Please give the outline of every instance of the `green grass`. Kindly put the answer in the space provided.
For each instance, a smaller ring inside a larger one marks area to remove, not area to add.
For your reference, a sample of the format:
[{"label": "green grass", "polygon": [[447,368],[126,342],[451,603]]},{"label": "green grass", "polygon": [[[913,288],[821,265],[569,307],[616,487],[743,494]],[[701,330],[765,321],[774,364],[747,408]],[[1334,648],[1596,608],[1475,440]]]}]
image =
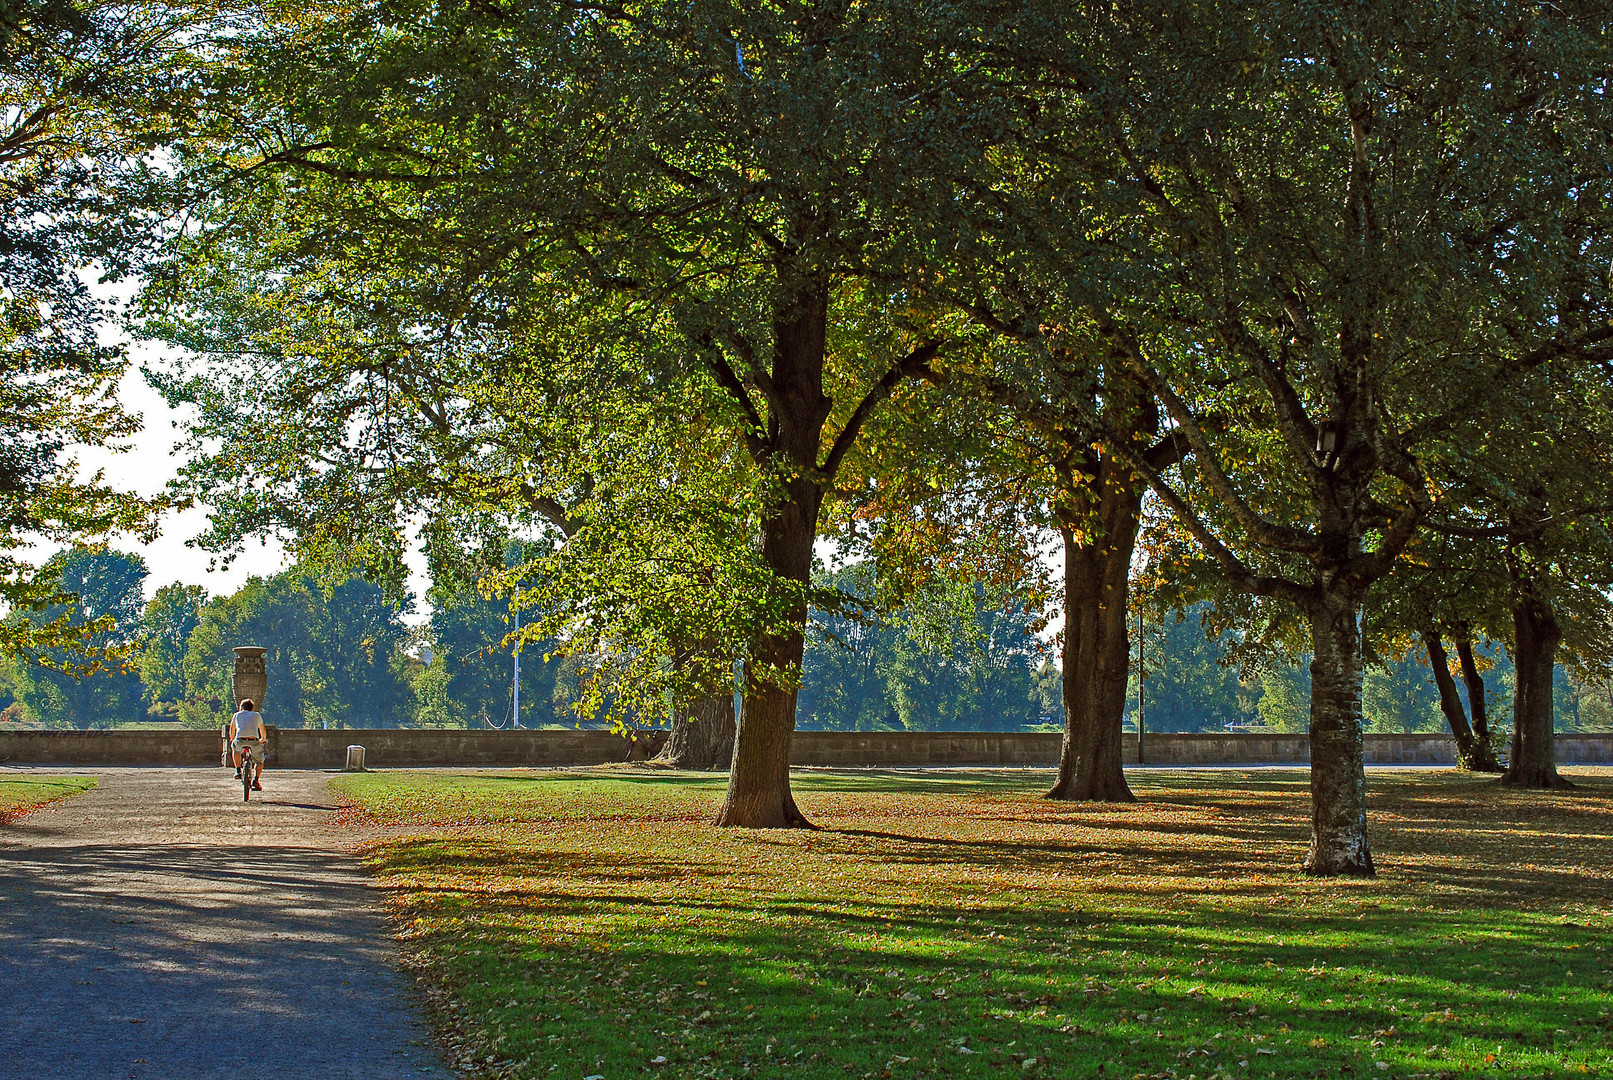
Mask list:
[{"label": "green grass", "polygon": [[96,786],[96,779],[92,777],[47,775],[38,777],[0,776],[0,823],[8,822],[50,803],[85,792]]},{"label": "green grass", "polygon": [[797,773],[797,800],[821,831],[722,831],[707,825],[723,792],[720,777],[607,769],[575,772],[368,774],[339,781],[366,819],[391,833],[370,854],[453,1061],[474,1074],[529,1077],[971,1077],[1404,1077],[1613,1075],[1606,932],[1613,918],[1613,772],[1570,769],[1580,788],[1560,794],[1518,793],[1458,772],[1375,772],[1370,778],[1377,880],[1311,881],[1296,873],[1309,825],[1305,775],[1298,771],[1133,773],[1141,804],[1117,809],[1039,801],[1045,773]]}]

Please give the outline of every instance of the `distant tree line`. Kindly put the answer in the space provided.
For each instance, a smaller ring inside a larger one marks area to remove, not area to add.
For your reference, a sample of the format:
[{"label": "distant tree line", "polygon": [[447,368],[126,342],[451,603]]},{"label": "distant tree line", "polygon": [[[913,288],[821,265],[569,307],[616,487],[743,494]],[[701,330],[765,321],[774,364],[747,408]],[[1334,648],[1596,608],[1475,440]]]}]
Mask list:
[{"label": "distant tree line", "polygon": [[[283,727],[509,726],[510,654],[504,646],[508,605],[473,595],[447,601],[435,611],[428,626],[412,629],[402,621],[410,600],[355,575],[330,583],[297,569],[251,579],[232,595],[209,598],[201,587],[173,584],[159,588],[147,603],[142,588],[148,570],[139,556],[74,548],[48,563],[64,598],[54,606],[10,615],[11,621],[64,619],[69,625],[94,627],[92,640],[109,659],[96,671],[75,671],[68,652],[0,657],[0,717],[43,727],[107,727],[148,721],[179,722],[188,727],[215,728],[233,711],[230,686],[234,647],[249,644],[267,647],[269,690],[263,706],[269,722]],[[564,664],[529,646],[523,661],[523,722],[534,727],[575,719],[555,690],[564,684]]]},{"label": "distant tree line", "polygon": [[[74,548],[48,563],[64,602],[12,617],[90,627],[91,641],[116,660],[91,673],[73,673],[69,655],[0,659],[0,721],[52,728],[99,728],[153,721],[214,728],[228,716],[233,646],[252,643],[268,648],[270,721],[280,726],[503,728],[511,726],[512,643],[509,602],[472,592],[442,599],[425,625],[411,629],[402,621],[410,603],[355,575],[329,587],[299,570],[250,580],[230,596],[209,598],[201,587],[171,583],[143,600],[147,569],[139,556]],[[981,583],[934,582],[895,611],[878,609],[871,567],[855,563],[820,576],[822,585],[865,603],[814,613],[804,660],[799,725],[808,730],[1057,730],[1061,725],[1061,679],[1035,597],[1025,589],[992,596]],[[1233,661],[1238,643],[1205,629],[1209,606],[1201,603],[1142,626],[1127,702],[1128,727],[1137,727],[1137,673],[1145,672],[1142,708],[1150,732],[1306,731],[1309,690],[1307,667],[1269,656],[1246,671]],[[1449,730],[1425,655],[1410,650],[1376,659],[1366,670],[1363,710],[1369,732],[1439,733]],[[522,726],[547,727],[600,722],[573,709],[581,690],[578,661],[530,640],[522,644]],[[1613,731],[1613,686],[1557,665],[1556,726],[1559,731]],[[1490,716],[1499,731],[1507,724],[1516,670],[1503,650],[1491,643],[1481,650]],[[628,714],[635,724],[665,724],[670,708],[659,715]]]}]

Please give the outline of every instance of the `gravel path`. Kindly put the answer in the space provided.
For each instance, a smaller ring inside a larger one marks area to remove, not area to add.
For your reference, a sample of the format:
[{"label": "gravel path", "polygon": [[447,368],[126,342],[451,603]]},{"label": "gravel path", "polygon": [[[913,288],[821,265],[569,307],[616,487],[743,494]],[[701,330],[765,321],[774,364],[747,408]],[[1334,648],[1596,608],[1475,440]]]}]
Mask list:
[{"label": "gravel path", "polygon": [[422,1021],[407,979],[397,971],[377,896],[350,850],[358,837],[333,822],[335,803],[320,772],[273,771],[265,775],[265,793],[245,805],[230,772],[218,768],[69,770],[99,776],[98,788],[0,828],[0,1078],[20,1080],[251,1078],[258,1080],[448,1078]]}]

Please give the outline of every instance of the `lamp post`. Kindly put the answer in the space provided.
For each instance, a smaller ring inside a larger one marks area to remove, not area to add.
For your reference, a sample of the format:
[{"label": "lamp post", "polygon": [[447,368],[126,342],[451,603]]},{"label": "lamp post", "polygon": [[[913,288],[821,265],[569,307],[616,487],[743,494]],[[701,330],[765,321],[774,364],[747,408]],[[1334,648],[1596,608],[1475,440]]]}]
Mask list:
[{"label": "lamp post", "polygon": [[1138,698],[1137,721],[1137,760],[1139,765],[1145,764],[1144,747],[1145,726],[1144,703],[1145,688],[1144,683],[1146,672],[1144,658],[1143,609],[1139,602],[1138,621]]},{"label": "lamp post", "polygon": [[521,640],[519,636],[520,625],[519,592],[518,587],[515,591],[514,622],[517,639],[514,649],[512,706],[512,721],[513,729],[520,729],[519,717],[520,705],[520,687],[519,683],[521,671],[520,664]]},{"label": "lamp post", "polygon": [[1343,449],[1344,437],[1344,424],[1337,421],[1327,420],[1321,422],[1317,427],[1316,452],[1322,459],[1323,468],[1330,471],[1337,467]]}]

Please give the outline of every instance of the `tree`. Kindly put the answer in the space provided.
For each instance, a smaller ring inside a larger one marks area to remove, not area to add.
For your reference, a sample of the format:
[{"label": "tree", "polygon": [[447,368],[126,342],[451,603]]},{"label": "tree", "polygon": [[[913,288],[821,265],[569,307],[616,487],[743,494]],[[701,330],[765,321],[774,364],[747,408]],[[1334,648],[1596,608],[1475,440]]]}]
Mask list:
[{"label": "tree", "polygon": [[881,563],[923,560],[999,582],[1039,566],[1046,527],[1051,524],[1063,545],[1063,623],[1060,707],[1064,731],[1058,777],[1048,798],[1133,802],[1122,768],[1122,735],[1129,664],[1127,601],[1145,483],[1112,449],[1117,440],[1160,469],[1181,452],[1175,437],[1158,438],[1159,412],[1122,365],[1106,363],[1102,349],[1047,346],[1054,301],[1011,279],[1002,266],[1013,254],[986,254],[955,284],[928,287],[927,292],[965,314],[989,335],[987,342],[956,343],[927,379],[948,391],[925,408],[904,409],[879,427],[903,426],[896,441],[921,448],[922,469],[881,474],[878,463],[861,486],[854,521],[881,523],[871,545]]},{"label": "tree", "polygon": [[1191,732],[1229,729],[1254,715],[1260,695],[1258,686],[1244,687],[1238,667],[1228,663],[1232,634],[1218,631],[1208,617],[1208,605],[1199,602],[1146,627],[1142,639],[1146,648],[1145,723],[1148,731]]},{"label": "tree", "polygon": [[349,727],[405,727],[412,714],[412,703],[395,664],[408,634],[400,619],[408,604],[390,599],[380,587],[359,577],[350,577],[327,588],[319,588],[311,606],[315,616],[310,622],[304,670],[313,675],[321,691],[312,703],[316,712],[326,719],[339,719]]},{"label": "tree", "polygon": [[72,604],[52,587],[54,570],[35,567],[18,552],[38,542],[56,545],[101,541],[120,531],[151,539],[163,500],[145,500],[107,486],[101,473],[82,475],[75,448],[119,448],[140,426],[115,401],[116,386],[127,362],[120,349],[99,344],[96,336],[105,312],[79,275],[97,258],[117,260],[139,215],[130,202],[146,125],[141,103],[160,90],[162,65],[172,49],[173,16],[157,7],[37,0],[9,6],[0,21],[0,159],[0,269],[0,602],[13,611],[50,606],[66,621],[8,620],[0,625],[0,654],[30,650],[61,663],[85,659],[81,648],[98,628],[65,618]]},{"label": "tree", "polygon": [[252,577],[231,596],[214,598],[202,607],[197,624],[189,636],[182,665],[185,678],[185,693],[178,710],[186,727],[219,728],[235,710],[232,690],[233,648],[252,644],[266,648],[267,689],[264,701],[256,703],[268,723],[285,728],[307,727],[307,702],[297,663],[309,640],[308,625],[312,619],[311,594],[288,572],[270,578]]},{"label": "tree", "polygon": [[1308,728],[1309,703],[1311,698],[1310,669],[1308,663],[1302,666],[1289,665],[1274,659],[1266,662],[1260,672],[1261,695],[1256,709],[1265,725],[1279,732],[1305,732]]},{"label": "tree", "polygon": [[825,730],[1016,730],[1038,721],[1043,706],[1036,677],[1052,652],[1039,633],[1043,626],[1036,588],[996,590],[978,581],[942,576],[931,578],[895,610],[881,610],[876,568],[859,561],[823,577],[843,599],[838,609],[816,611],[806,653],[801,705],[803,723]]},{"label": "tree", "polygon": [[[1487,693],[1474,643],[1474,626],[1494,627],[1505,606],[1497,590],[1495,559],[1472,539],[1443,535],[1436,530],[1419,537],[1395,575],[1370,594],[1367,614],[1368,634],[1377,640],[1376,648],[1406,658],[1419,644],[1427,658],[1440,710],[1455,741],[1458,761],[1462,768],[1480,772],[1501,772],[1489,723]],[[1455,647],[1457,663],[1453,668],[1446,641]],[[1462,507],[1470,500],[1458,495],[1452,505]]]},{"label": "tree", "polygon": [[[49,586],[64,601],[35,611],[13,614],[7,621],[37,620],[40,624],[66,626],[71,647],[45,652],[35,660],[14,654],[4,658],[6,679],[29,719],[46,727],[106,727],[144,715],[139,679],[128,662],[104,662],[91,670],[74,670],[73,660],[81,648],[100,658],[128,657],[142,636],[143,582],[148,572],[138,556],[73,547],[53,557],[42,567]],[[15,639],[28,640],[28,631],[15,631]]]},{"label": "tree", "polygon": [[1363,684],[1363,716],[1367,730],[1379,732],[1399,731],[1404,733],[1425,732],[1435,728],[1441,719],[1439,693],[1431,670],[1414,646],[1400,653],[1381,656],[1365,669]]},{"label": "tree", "polygon": [[206,590],[201,587],[174,583],[158,589],[143,611],[143,634],[138,653],[138,668],[147,699],[153,710],[176,708],[185,693],[183,662],[191,634],[199,622],[202,608],[207,602]]},{"label": "tree", "polygon": [[[1472,649],[1473,629],[1509,645],[1515,667],[1512,742],[1503,781],[1514,786],[1554,788],[1568,784],[1555,770],[1555,693],[1560,651],[1591,671],[1606,671],[1613,662],[1613,600],[1609,599],[1608,559],[1613,558],[1613,462],[1608,453],[1608,405],[1613,386],[1600,366],[1535,370],[1518,379],[1510,397],[1469,419],[1457,434],[1462,453],[1447,460],[1439,481],[1460,498],[1432,524],[1440,535],[1419,550],[1418,595],[1443,595],[1444,621],[1455,639],[1476,727],[1485,722],[1484,690]],[[1448,669],[1440,692],[1460,745],[1460,715]],[[1444,664],[1440,634],[1431,624],[1424,637],[1438,674]]]},{"label": "tree", "polygon": [[186,693],[178,711],[189,727],[217,727],[233,712],[230,677],[233,670],[233,647],[256,644],[267,649],[268,692],[260,705],[266,721],[282,728],[324,723],[374,727],[376,719],[399,721],[404,717],[408,691],[396,661],[407,636],[400,620],[404,601],[389,597],[373,583],[348,578],[327,585],[295,568],[269,578],[253,577],[232,596],[216,598],[205,605],[188,640],[183,663]]},{"label": "tree", "polygon": [[896,630],[881,614],[873,598],[875,591],[872,566],[855,562],[826,575],[823,584],[847,598],[840,610],[816,610],[804,650],[802,688],[798,703],[801,726],[822,730],[895,730],[902,724],[888,694],[887,671]]},{"label": "tree", "polygon": [[1130,461],[1143,460],[1156,470],[1167,467],[1182,449],[1175,437],[1159,438],[1159,411],[1122,365],[1067,338],[1048,349],[1043,325],[1052,303],[1021,314],[1011,324],[977,300],[972,310],[988,325],[1008,334],[1016,326],[1037,325],[1037,337],[1020,334],[1042,361],[1008,379],[987,374],[984,388],[1029,429],[1051,519],[1061,541],[1064,564],[1062,655],[1064,733],[1057,779],[1049,799],[1134,802],[1122,766],[1122,732],[1130,658],[1129,600],[1134,548],[1140,527],[1145,483]]},{"label": "tree", "polygon": [[1556,772],[1554,692],[1559,651],[1565,644],[1593,667],[1606,671],[1613,662],[1613,604],[1607,591],[1613,580],[1607,569],[1613,538],[1606,515],[1613,506],[1613,488],[1607,483],[1611,463],[1601,438],[1585,438],[1588,429],[1572,419],[1572,410],[1562,408],[1569,395],[1554,395],[1560,407],[1548,416],[1553,422],[1541,439],[1572,459],[1577,474],[1589,484],[1551,491],[1537,474],[1535,482],[1511,491],[1503,503],[1505,540],[1501,557],[1512,618],[1511,653],[1516,670],[1512,740],[1503,783],[1521,787],[1558,788],[1572,786]]},{"label": "tree", "polygon": [[[1237,589],[1291,603],[1311,636],[1312,841],[1305,865],[1311,875],[1371,875],[1361,734],[1362,647],[1357,626],[1367,588],[1388,574],[1440,500],[1429,484],[1429,463],[1455,425],[1532,369],[1612,356],[1602,250],[1608,126],[1599,17],[1519,6],[1466,19],[1439,5],[1318,9],[1272,2],[1196,20],[1191,12],[1133,13],[1082,26],[1084,50],[1064,41],[1018,63],[1063,81],[1044,114],[1061,155],[1045,159],[1067,186],[1057,202],[1070,225],[1051,240],[1099,270],[1067,280],[1069,321],[1104,338],[1156,398],[1190,450],[1180,470],[1158,471],[1132,451],[1128,460],[1190,533],[1210,565]],[[1528,251],[1530,275],[1507,273],[1520,252]],[[1562,145],[1595,145],[1590,159],[1562,153]]]},{"label": "tree", "polygon": [[1039,714],[1039,702],[1034,691],[1034,671],[1048,657],[1048,646],[1035,633],[1043,623],[1038,612],[1013,595],[992,596],[980,583],[958,583],[938,580],[915,596],[893,620],[897,629],[886,677],[889,695],[902,726],[910,730],[1010,730],[1023,728]]},{"label": "tree", "polygon": [[[512,646],[504,644],[511,630],[509,602],[489,599],[471,590],[455,595],[439,595],[434,603],[430,624],[433,668],[440,666],[445,678],[444,695],[455,722],[460,726],[509,727],[513,670]],[[547,726],[562,719],[565,702],[557,700],[556,678],[560,660],[547,658],[554,645],[541,641],[524,641],[521,668],[522,725],[532,727]]]},{"label": "tree", "polygon": [[807,612],[812,549],[825,496],[867,421],[898,382],[921,372],[941,346],[890,276],[916,258],[903,222],[929,206],[928,177],[976,156],[1000,128],[999,118],[967,98],[954,9],[889,4],[765,10],[722,2],[690,7],[578,11],[569,5],[539,8],[515,20],[489,8],[447,7],[397,22],[384,7],[341,8],[240,34],[220,98],[253,103],[248,124],[234,109],[203,120],[219,195],[307,225],[281,251],[387,261],[415,283],[410,302],[433,311],[501,310],[559,295],[621,296],[629,327],[655,319],[683,343],[667,357],[659,390],[689,400],[724,394],[722,447],[741,445],[767,506],[753,533],[774,586],[761,601],[771,627],[748,644],[744,703],[721,825],[804,826],[789,790],[788,761]]},{"label": "tree", "polygon": [[[657,401],[642,358],[659,344],[651,335],[632,348],[555,345],[561,323],[573,328],[616,317],[608,308],[504,312],[493,326],[414,306],[395,296],[360,306],[330,275],[353,273],[360,293],[383,288],[390,266],[305,264],[271,273],[254,242],[241,249],[192,251],[159,269],[145,299],[154,311],[146,331],[183,347],[193,356],[174,369],[148,373],[170,401],[198,411],[179,486],[216,507],[203,546],[228,553],[253,534],[277,533],[307,565],[339,577],[357,567],[401,587],[402,545],[410,526],[419,524],[433,579],[451,609],[483,588],[521,599],[527,656],[554,654],[591,669],[579,685],[594,701],[633,699],[643,717],[674,682],[678,709],[703,708],[705,684],[731,680],[733,643],[711,629],[721,618],[698,597],[750,595],[717,565],[755,561],[745,541],[736,548],[737,560],[701,537],[755,530],[730,468],[706,469],[701,434],[684,413],[706,411],[702,400]],[[496,696],[465,699],[467,669],[489,644],[474,631],[475,642],[450,641],[451,665],[430,674],[435,714],[477,717]],[[419,349],[397,323],[440,320],[441,341]],[[681,664],[671,680],[661,661],[690,651],[688,642],[704,642],[701,665]],[[700,572],[669,576],[668,567],[687,566],[692,544],[703,552]],[[316,297],[280,319],[287,291]],[[527,698],[550,721],[548,691]],[[256,378],[237,380],[229,372],[253,362]],[[690,447],[667,434],[677,424],[694,440]],[[712,765],[720,739],[695,756]],[[249,225],[273,233],[279,222],[253,219]],[[689,726],[676,718],[670,751]],[[334,321],[349,328],[333,340],[324,329]]]}]

